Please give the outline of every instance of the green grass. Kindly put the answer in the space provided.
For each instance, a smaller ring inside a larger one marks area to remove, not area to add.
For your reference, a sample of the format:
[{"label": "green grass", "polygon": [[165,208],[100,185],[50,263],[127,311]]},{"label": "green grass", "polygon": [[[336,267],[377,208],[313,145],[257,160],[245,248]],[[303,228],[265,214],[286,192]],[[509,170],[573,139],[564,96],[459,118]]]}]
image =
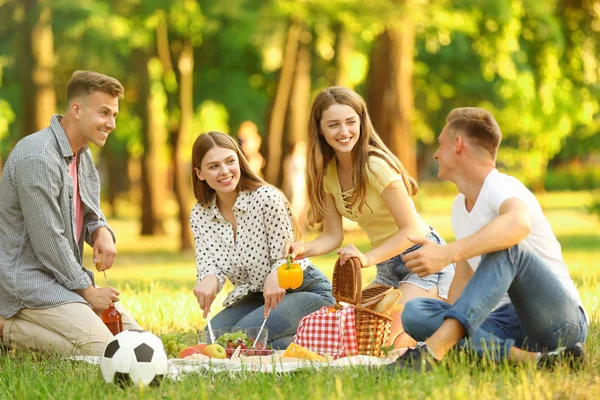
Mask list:
[{"label": "green grass", "polygon": [[[600,260],[600,219],[586,214],[585,207],[591,197],[588,192],[543,195],[540,200],[563,247],[563,254],[592,319],[587,345],[588,361],[581,371],[571,371],[563,367],[555,371],[538,371],[529,366],[490,365],[470,362],[463,355],[453,354],[434,372],[427,374],[396,374],[380,369],[355,368],[342,370],[306,370],[279,376],[272,374],[218,375],[188,374],[179,382],[166,381],[158,388],[121,388],[104,384],[98,367],[37,354],[7,353],[0,355],[0,399],[42,398],[47,399],[145,398],[154,399],[178,398],[185,399],[259,399],[270,398],[293,399],[320,398],[330,399],[371,398],[375,399],[402,398],[479,399],[511,398],[520,399],[597,399],[600,395]],[[191,291],[195,283],[194,254],[177,254],[177,227],[171,219],[166,227],[168,233],[162,237],[142,238],[137,235],[139,228],[136,221],[118,217],[111,224],[118,234],[118,254],[116,266],[107,273],[110,283],[122,291],[122,302],[138,320],[142,327],[159,335],[176,332],[183,336],[205,325]],[[449,216],[452,196],[430,197],[423,193],[425,198],[419,206],[425,219],[447,239],[453,240]],[[330,278],[335,254],[312,259]],[[346,241],[368,249],[366,238],[361,232],[349,232]],[[375,274],[374,267],[364,271],[363,280],[367,284]],[[230,286],[226,286],[215,302],[217,311]],[[91,265],[90,252],[86,251],[87,265]],[[98,282],[103,285],[103,277],[98,276]]]}]

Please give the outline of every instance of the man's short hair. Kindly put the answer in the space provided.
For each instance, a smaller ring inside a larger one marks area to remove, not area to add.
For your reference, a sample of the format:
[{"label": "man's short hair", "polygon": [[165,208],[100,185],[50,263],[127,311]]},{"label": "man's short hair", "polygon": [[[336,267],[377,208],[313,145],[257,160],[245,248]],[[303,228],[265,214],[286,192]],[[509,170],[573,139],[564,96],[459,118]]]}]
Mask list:
[{"label": "man's short hair", "polygon": [[73,99],[82,95],[88,95],[98,91],[106,93],[115,97],[123,98],[124,94],[124,88],[120,82],[116,79],[100,73],[91,71],[85,71],[79,70],[74,72],[67,86],[67,102],[70,103]]},{"label": "man's short hair", "polygon": [[489,152],[493,159],[495,159],[502,137],[501,131],[495,119],[490,112],[481,108],[473,107],[465,107],[452,110],[448,115],[446,120],[448,132],[455,133],[460,130],[469,138],[471,142],[485,149]]}]

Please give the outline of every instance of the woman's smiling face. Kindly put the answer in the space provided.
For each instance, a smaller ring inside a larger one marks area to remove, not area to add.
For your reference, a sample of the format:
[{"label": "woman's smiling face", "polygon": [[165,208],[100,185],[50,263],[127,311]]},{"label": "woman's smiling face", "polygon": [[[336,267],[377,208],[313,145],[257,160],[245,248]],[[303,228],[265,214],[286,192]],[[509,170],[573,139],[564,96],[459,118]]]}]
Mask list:
[{"label": "woman's smiling face", "polygon": [[238,156],[235,151],[226,148],[215,146],[208,151],[202,160],[200,169],[196,171],[198,178],[204,181],[219,194],[224,194],[236,191],[240,178],[240,168]]},{"label": "woman's smiling face", "polygon": [[332,148],[338,157],[343,154],[350,153],[358,141],[361,133],[360,128],[361,124],[360,117],[353,108],[347,105],[335,103],[333,104],[323,112],[320,122],[320,130],[325,140]]}]

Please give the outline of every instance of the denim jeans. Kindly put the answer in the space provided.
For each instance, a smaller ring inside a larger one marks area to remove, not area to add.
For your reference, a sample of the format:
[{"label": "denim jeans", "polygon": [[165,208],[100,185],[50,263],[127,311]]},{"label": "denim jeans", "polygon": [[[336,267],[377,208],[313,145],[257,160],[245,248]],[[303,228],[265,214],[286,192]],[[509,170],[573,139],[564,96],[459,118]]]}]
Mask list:
[{"label": "denim jeans", "polygon": [[[417,340],[424,341],[438,329],[446,318],[453,318],[462,324],[466,331],[466,338],[458,343],[459,348],[470,347],[480,356],[485,355],[495,360],[501,360],[508,357],[510,348],[514,346],[529,351],[552,350],[560,346],[566,346],[585,341],[587,334],[587,322],[583,309],[572,297],[540,257],[525,243],[520,243],[508,249],[484,255],[477,269],[466,286],[462,294],[453,305],[437,300],[419,298],[409,301],[405,306],[402,316],[403,325],[408,334]],[[512,303],[493,309],[507,291]]]},{"label": "denim jeans", "polygon": [[[438,295],[442,298],[447,299],[449,288],[455,273],[455,264],[450,264],[438,272],[420,278],[417,274],[410,271],[402,259],[402,256],[419,249],[421,246],[416,244],[403,252],[391,258],[376,265],[377,269],[377,274],[373,282],[398,288],[401,283],[409,283],[428,291],[437,287]],[[442,237],[433,228],[426,237],[439,245],[445,245],[446,243]]]},{"label": "denim jeans", "polygon": [[[268,340],[273,349],[285,349],[292,341],[300,321],[303,317],[325,306],[335,304],[335,300],[332,295],[332,287],[330,282],[324,274],[315,267],[309,266],[304,270],[303,283],[299,288],[293,290],[289,289],[283,299],[270,314],[265,326],[268,330]],[[212,329],[218,329],[233,326],[245,329],[262,325],[264,317],[264,298],[262,292],[252,292],[243,297],[237,302],[218,313],[211,321]]]}]

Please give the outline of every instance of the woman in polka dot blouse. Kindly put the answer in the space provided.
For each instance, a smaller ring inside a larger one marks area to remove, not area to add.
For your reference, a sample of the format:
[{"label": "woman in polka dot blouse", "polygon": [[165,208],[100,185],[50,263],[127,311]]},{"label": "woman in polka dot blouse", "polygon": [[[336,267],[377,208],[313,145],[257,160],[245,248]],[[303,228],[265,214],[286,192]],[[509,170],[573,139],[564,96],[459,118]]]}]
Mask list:
[{"label": "woman in polka dot blouse", "polygon": [[277,267],[284,263],[283,249],[286,239],[294,239],[299,230],[290,210],[288,202],[279,190],[267,184],[253,172],[236,142],[228,135],[218,132],[207,132],[200,135],[194,143],[192,155],[192,174],[194,193],[197,200],[190,215],[191,228],[194,234],[197,271],[197,283],[193,291],[206,318],[214,300],[228,278],[234,287],[223,303],[224,309],[211,319],[213,329],[233,326],[244,328],[260,326],[268,314],[267,327],[271,346],[275,349],[286,348],[291,342],[301,318],[325,305],[330,305],[335,302],[331,294],[331,283],[307,258],[299,262],[305,274],[302,286],[294,290],[280,289],[277,276]]}]

